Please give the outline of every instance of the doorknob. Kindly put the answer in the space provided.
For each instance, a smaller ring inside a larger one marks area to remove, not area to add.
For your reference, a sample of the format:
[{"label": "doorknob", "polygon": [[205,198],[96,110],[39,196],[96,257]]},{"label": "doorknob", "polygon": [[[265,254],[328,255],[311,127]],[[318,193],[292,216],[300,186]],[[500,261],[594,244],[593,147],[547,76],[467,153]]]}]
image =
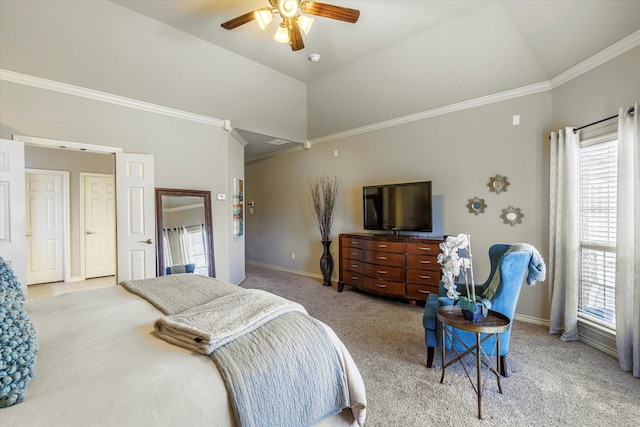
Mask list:
[{"label": "doorknob", "polygon": [[142,243],[151,244],[153,243],[151,239],[150,238],[144,241],[138,241],[138,243]]},{"label": "doorknob", "polygon": [[95,234],[95,232],[93,231],[86,231],[86,234],[88,235],[92,234]]}]

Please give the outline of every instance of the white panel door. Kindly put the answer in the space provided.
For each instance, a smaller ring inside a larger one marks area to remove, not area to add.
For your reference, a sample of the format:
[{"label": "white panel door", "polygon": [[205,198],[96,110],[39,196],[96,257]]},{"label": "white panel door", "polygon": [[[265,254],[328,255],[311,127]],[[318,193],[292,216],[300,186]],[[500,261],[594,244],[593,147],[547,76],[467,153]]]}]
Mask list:
[{"label": "white panel door", "polygon": [[156,273],[155,226],[154,182],[154,160],[153,155],[143,154],[116,153],[117,226],[118,254],[117,281],[155,277]]},{"label": "white panel door", "polygon": [[85,278],[91,278],[115,275],[116,261],[116,232],[115,187],[115,181],[113,176],[83,174],[84,229]]},{"label": "white panel door", "polygon": [[27,294],[26,231],[25,198],[25,179],[24,146],[23,142],[0,139],[0,255],[8,264],[21,284],[23,292]]},{"label": "white panel door", "polygon": [[27,247],[27,284],[33,284],[64,281],[64,201],[63,178],[62,174],[34,173],[26,173],[25,178],[26,187]]}]

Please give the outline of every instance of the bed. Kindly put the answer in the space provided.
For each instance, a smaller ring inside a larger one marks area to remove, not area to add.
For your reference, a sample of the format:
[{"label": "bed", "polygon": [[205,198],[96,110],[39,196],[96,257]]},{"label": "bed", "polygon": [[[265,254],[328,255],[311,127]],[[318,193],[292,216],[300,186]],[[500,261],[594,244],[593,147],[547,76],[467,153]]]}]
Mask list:
[{"label": "bed", "polygon": [[[28,300],[26,307],[37,333],[39,346],[35,376],[29,383],[24,400],[16,405],[0,409],[0,425],[5,426],[63,425],[68,426],[237,426],[247,421],[237,414],[238,406],[252,393],[237,396],[229,388],[229,370],[220,368],[220,360],[159,338],[159,320],[182,314],[200,303],[230,295],[237,300],[237,292],[250,291],[212,278],[191,274],[179,274],[140,281],[124,282],[117,286],[104,289],[71,293],[48,299]],[[336,355],[346,391],[346,405],[307,423],[316,426],[363,426],[366,415],[366,397],[362,378],[347,349],[329,327],[314,319],[333,346],[332,352]],[[317,396],[310,392],[311,401],[297,401],[301,393],[280,390],[277,386],[275,390],[265,390],[261,402],[275,396],[283,397],[291,406],[286,411],[294,411],[296,406],[314,405]],[[272,426],[279,415],[264,413],[246,425]],[[166,281],[182,281],[170,292],[173,314],[160,311],[166,309],[158,299],[168,295],[173,285]],[[146,295],[137,288],[129,286],[132,282],[142,283],[144,289],[159,284],[157,294]],[[203,284],[222,292],[213,297],[200,291]],[[272,317],[279,320],[294,317],[292,312]],[[238,342],[259,333],[254,331],[240,336]],[[277,370],[277,365],[267,361],[267,371]],[[192,288],[189,280],[199,281],[199,287]],[[311,317],[297,310],[296,317]],[[270,320],[266,325],[275,325],[277,320]],[[224,343],[222,350],[233,346]],[[234,313],[243,309],[239,304]],[[214,354],[223,353],[219,348]]]}]

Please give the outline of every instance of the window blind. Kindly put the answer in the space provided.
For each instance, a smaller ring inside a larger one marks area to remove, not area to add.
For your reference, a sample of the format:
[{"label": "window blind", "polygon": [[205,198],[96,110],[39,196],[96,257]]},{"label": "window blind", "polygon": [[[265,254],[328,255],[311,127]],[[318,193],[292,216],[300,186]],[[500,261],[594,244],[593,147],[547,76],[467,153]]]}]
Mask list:
[{"label": "window blind", "polygon": [[579,196],[580,202],[579,217],[580,251],[578,313],[583,316],[609,327],[615,329],[615,268],[617,196],[617,138],[593,143],[586,142],[580,149],[579,176]]}]

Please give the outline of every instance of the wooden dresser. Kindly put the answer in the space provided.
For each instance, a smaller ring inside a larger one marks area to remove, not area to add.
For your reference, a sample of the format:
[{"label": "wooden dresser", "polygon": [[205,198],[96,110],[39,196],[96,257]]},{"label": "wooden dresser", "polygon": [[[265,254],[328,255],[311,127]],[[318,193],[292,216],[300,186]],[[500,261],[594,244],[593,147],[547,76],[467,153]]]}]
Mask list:
[{"label": "wooden dresser", "polygon": [[427,239],[404,236],[392,236],[355,233],[353,234],[340,234],[339,239],[339,275],[338,292],[342,291],[345,284],[353,286],[362,290],[384,296],[407,300],[411,303],[426,300],[430,292],[438,293],[440,275],[440,267],[437,261],[441,239]]}]

